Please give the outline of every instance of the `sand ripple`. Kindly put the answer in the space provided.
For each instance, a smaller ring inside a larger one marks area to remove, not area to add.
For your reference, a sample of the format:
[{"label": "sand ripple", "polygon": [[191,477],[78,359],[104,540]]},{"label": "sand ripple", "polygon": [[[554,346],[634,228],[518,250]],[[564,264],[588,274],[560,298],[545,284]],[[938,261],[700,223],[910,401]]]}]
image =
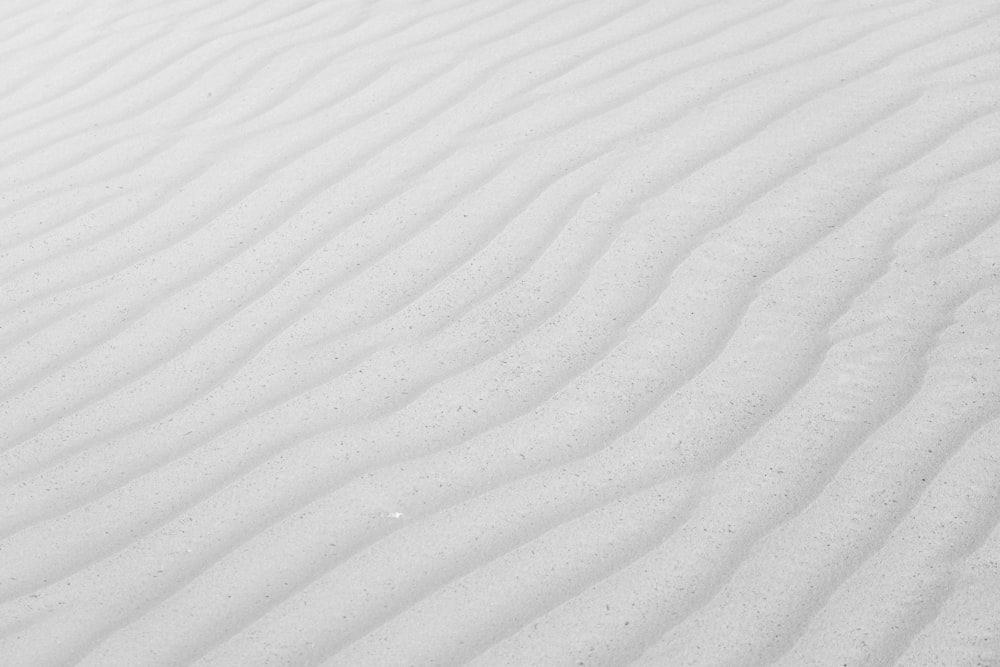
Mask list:
[{"label": "sand ripple", "polygon": [[733,665],[1000,665],[1000,6],[995,2],[517,0],[15,1],[0,7],[0,664],[9,665]]}]

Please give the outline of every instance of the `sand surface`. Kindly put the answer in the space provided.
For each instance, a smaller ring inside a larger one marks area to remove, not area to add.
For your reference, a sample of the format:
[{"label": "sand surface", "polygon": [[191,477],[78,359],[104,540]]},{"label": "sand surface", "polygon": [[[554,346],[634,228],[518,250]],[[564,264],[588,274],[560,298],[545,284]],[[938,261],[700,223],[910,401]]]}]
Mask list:
[{"label": "sand surface", "polygon": [[0,665],[610,666],[999,666],[1000,655],[1000,3],[993,0],[12,0],[0,4]]}]

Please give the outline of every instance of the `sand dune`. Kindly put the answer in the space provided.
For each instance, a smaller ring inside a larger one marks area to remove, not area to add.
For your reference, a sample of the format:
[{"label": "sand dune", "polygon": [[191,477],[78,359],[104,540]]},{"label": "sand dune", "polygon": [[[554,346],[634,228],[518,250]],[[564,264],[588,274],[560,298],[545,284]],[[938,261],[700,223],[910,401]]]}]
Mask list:
[{"label": "sand dune", "polygon": [[286,2],[162,0],[13,0],[0,10],[0,665],[783,665],[1000,665],[1000,5],[992,0],[750,0],[293,0]]}]

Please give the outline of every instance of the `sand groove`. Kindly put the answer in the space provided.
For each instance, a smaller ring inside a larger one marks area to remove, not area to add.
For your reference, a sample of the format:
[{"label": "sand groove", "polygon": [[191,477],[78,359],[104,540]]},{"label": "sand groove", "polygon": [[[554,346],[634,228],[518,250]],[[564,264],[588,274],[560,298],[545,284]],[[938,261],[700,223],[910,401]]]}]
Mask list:
[{"label": "sand groove", "polygon": [[1000,410],[1000,7],[988,0],[898,2],[569,0],[361,0],[215,3],[52,0],[0,8],[0,503],[0,663],[19,665],[1000,665],[1000,456],[996,448]]}]

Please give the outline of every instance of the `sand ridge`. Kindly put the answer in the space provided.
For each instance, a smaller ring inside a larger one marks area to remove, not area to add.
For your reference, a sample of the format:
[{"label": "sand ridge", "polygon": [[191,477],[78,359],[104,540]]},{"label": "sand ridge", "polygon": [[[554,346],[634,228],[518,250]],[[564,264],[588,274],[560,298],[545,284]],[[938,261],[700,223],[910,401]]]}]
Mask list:
[{"label": "sand ridge", "polygon": [[956,2],[491,0],[226,2],[49,0],[0,8],[0,535],[0,663],[16,665],[1000,665],[1000,402],[1000,43],[1000,7],[990,0]]}]

